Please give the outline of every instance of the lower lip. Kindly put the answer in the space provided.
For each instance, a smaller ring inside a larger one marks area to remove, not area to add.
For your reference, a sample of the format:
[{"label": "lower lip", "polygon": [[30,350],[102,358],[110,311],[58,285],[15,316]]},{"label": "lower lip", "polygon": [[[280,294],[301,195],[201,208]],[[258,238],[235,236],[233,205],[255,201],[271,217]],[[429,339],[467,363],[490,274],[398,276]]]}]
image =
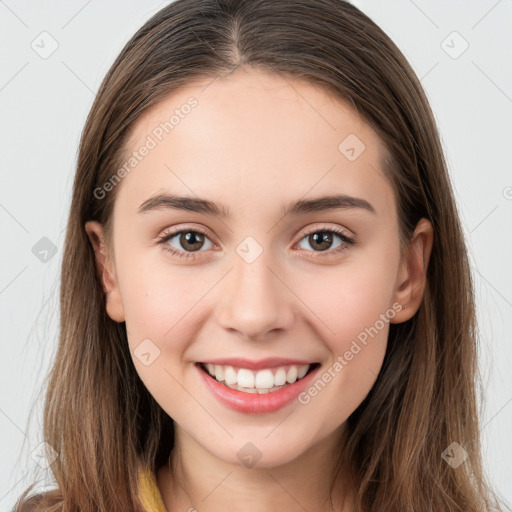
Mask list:
[{"label": "lower lip", "polygon": [[221,403],[234,410],[245,413],[256,414],[270,413],[278,410],[284,407],[293,401],[304,389],[308,387],[320,367],[319,365],[304,377],[292,384],[287,385],[281,389],[270,393],[261,394],[253,393],[247,393],[230,388],[220,383],[204,371],[199,364],[195,364],[206,386],[211,392]]}]

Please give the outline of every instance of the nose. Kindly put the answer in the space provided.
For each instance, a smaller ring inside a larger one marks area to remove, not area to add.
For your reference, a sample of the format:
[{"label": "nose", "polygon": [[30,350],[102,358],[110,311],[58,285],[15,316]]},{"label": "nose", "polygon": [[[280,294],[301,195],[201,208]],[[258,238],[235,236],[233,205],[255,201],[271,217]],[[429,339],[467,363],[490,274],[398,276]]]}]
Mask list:
[{"label": "nose", "polygon": [[218,316],[220,325],[227,330],[234,330],[250,340],[264,339],[272,331],[282,331],[290,328],[295,318],[294,294],[287,285],[286,280],[274,267],[266,256],[266,251],[255,262],[247,263],[235,253],[234,258],[234,267],[227,277],[227,283],[221,291],[222,297],[219,302],[219,311]]}]

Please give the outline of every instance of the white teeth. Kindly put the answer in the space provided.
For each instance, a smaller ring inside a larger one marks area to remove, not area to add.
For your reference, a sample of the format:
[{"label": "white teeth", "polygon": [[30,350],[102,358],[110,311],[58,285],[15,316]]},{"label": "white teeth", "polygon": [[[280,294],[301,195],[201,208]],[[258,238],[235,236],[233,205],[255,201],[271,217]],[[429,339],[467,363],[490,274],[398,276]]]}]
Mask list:
[{"label": "white teeth", "polygon": [[306,374],[309,368],[309,365],[307,364],[305,365],[303,365],[298,368],[298,377],[299,379],[303,378]]},{"label": "white teeth", "polygon": [[284,386],[275,386],[269,389],[247,388],[241,387],[235,384],[236,385],[230,384],[226,384],[226,382],[224,382],[229,388],[245,392],[254,393],[255,391],[259,394],[262,394],[271,393],[278,390],[282,388]]},{"label": "white teeth", "polygon": [[238,370],[237,380],[238,386],[250,388],[254,388],[255,377],[253,372],[252,371],[247,369],[242,368]]},{"label": "white teeth", "polygon": [[278,368],[274,376],[274,382],[276,386],[281,386],[285,384],[286,382],[286,378],[287,374],[284,368],[280,367],[281,368]]},{"label": "white teeth", "polygon": [[273,369],[264,369],[257,371],[241,368],[237,369],[231,366],[215,365],[209,363],[205,365],[210,375],[220,382],[222,382],[230,388],[252,393],[263,394],[281,389],[284,385],[291,384],[304,377],[310,368],[309,364],[299,366],[295,365]]},{"label": "white teeth", "polygon": [[274,377],[270,369],[264,369],[266,370],[261,370],[257,372],[255,380],[255,388],[271,389],[274,385]]},{"label": "white teeth", "polygon": [[[258,390],[255,388],[244,388],[243,391],[245,391],[245,392],[254,394],[258,393]],[[239,386],[239,390],[243,390],[240,388]]]},{"label": "white teeth", "polygon": [[233,368],[232,366],[225,366],[224,369],[224,373],[225,383],[229,385],[234,384],[236,384],[237,380],[237,373]]},{"label": "white teeth", "polygon": [[297,367],[295,366],[291,366],[288,371],[287,373],[287,377],[286,379],[289,384],[293,383],[297,380],[298,372]]},{"label": "white teeth", "polygon": [[223,366],[219,365],[215,365],[215,378],[220,382],[224,381],[224,370]]}]

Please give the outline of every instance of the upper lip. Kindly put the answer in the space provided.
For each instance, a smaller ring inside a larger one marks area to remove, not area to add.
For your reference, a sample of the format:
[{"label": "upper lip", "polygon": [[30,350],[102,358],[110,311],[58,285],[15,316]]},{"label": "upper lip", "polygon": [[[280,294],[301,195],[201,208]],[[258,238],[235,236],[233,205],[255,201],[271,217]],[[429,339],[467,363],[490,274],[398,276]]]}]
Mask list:
[{"label": "upper lip", "polygon": [[219,358],[202,361],[203,364],[211,364],[216,365],[231,366],[239,368],[244,368],[256,370],[268,368],[274,368],[289,365],[297,365],[299,366],[307,364],[314,364],[314,362],[296,359],[271,357],[259,360],[251,360],[244,358]]}]

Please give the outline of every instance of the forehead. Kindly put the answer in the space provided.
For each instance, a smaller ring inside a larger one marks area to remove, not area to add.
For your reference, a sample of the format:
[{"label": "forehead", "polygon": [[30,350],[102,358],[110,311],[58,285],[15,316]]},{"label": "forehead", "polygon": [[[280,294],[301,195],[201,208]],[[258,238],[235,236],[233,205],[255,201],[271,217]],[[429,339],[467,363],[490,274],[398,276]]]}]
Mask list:
[{"label": "forehead", "polygon": [[160,190],[166,190],[209,198],[233,206],[229,209],[250,212],[274,202],[276,207],[303,196],[337,192],[362,196],[373,203],[376,209],[386,208],[393,199],[392,189],[382,170],[381,163],[386,150],[377,135],[349,105],[311,83],[255,70],[239,69],[235,73],[223,78],[207,78],[193,82],[174,92],[147,112],[137,121],[126,144],[127,152],[126,164],[134,151],[140,153],[123,180],[120,195],[133,202],[139,201],[134,208],[150,195]]}]

